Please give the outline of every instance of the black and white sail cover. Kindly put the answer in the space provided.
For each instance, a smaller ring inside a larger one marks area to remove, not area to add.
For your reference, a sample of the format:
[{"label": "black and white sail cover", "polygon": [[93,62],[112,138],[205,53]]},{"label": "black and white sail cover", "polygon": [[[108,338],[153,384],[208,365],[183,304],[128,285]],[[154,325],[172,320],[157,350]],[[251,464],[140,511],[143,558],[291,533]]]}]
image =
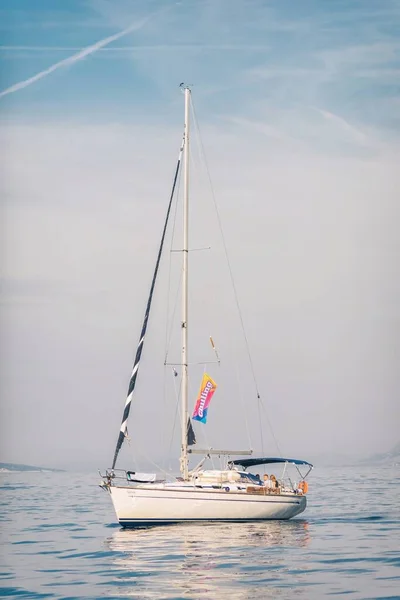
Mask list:
[{"label": "black and white sail cover", "polygon": [[182,141],[175,173],[164,226],[158,253],[147,304],[143,323],[139,341],[135,357],[134,364],[129,385],[127,397],[124,408],[122,420],[112,465],[112,469],[114,469],[120,449],[127,434],[127,423],[134,391],[145,337],[149,318],[153,295],[160,263],[166,233],[174,195],[180,167],[184,141]]}]

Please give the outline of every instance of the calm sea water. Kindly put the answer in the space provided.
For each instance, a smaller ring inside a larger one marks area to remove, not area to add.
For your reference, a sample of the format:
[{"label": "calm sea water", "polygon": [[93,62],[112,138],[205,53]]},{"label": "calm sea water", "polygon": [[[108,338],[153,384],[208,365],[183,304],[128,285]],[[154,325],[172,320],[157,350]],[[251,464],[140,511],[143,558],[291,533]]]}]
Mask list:
[{"label": "calm sea water", "polygon": [[1,475],[1,541],[0,596],[11,598],[33,598],[81,599],[90,598],[189,599],[197,600],[227,598],[235,600],[303,598],[308,599],[345,596],[350,599],[400,598],[400,466],[377,468],[316,469],[310,477],[309,505],[305,513],[292,521],[239,524],[176,525],[142,530],[122,530],[116,523],[109,495],[97,487],[98,477],[66,473],[14,473]]}]

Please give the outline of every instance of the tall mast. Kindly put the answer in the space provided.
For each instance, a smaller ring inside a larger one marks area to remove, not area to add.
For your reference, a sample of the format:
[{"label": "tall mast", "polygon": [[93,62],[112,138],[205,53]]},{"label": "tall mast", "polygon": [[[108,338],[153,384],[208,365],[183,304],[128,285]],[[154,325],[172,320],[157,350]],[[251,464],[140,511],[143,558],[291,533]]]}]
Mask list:
[{"label": "tall mast", "polygon": [[183,214],[183,274],[182,297],[182,381],[181,431],[182,437],[181,447],[180,468],[184,480],[188,479],[188,448],[187,439],[188,417],[188,250],[188,224],[189,194],[189,127],[190,91],[189,87],[184,86],[185,112],[184,135],[184,191]]}]

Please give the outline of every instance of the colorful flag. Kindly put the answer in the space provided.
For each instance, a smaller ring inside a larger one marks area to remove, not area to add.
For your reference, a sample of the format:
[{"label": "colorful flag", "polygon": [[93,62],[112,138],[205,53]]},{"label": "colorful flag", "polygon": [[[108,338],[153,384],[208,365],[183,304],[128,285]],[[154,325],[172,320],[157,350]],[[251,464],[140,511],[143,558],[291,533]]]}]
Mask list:
[{"label": "colorful flag", "polygon": [[204,374],[202,380],[200,388],[199,395],[197,399],[192,418],[203,423],[206,423],[207,417],[208,408],[212,397],[216,389],[217,385],[209,375]]}]

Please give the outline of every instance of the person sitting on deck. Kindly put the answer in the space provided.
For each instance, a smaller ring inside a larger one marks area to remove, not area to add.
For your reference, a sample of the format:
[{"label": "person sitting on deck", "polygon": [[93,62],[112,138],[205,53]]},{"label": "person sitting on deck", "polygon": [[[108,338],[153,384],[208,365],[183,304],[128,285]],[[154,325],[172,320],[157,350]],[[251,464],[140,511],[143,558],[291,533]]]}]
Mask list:
[{"label": "person sitting on deck", "polygon": [[271,487],[273,492],[276,493],[280,493],[280,488],[278,480],[276,479],[275,475],[271,474],[270,479],[272,484]]},{"label": "person sitting on deck", "polygon": [[264,481],[263,483],[264,487],[270,490],[273,486],[272,482],[268,475],[269,474],[264,474]]}]

